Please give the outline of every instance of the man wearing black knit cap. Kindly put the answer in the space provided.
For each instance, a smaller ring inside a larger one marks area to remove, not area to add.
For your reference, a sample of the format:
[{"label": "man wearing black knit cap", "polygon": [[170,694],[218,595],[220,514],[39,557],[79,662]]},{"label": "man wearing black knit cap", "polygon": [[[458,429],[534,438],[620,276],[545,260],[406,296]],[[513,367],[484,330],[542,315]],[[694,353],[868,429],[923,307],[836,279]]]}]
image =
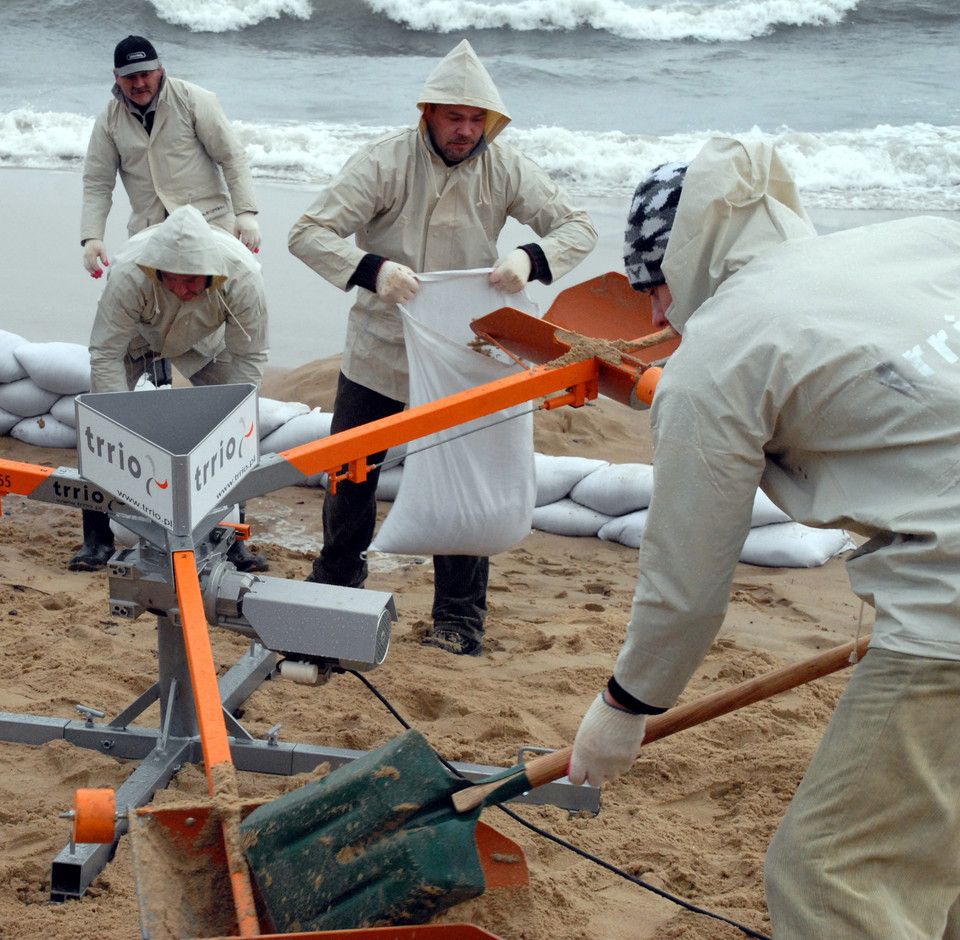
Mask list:
[{"label": "man wearing black knit cap", "polygon": [[130,235],[163,221],[174,209],[187,204],[194,205],[207,221],[235,235],[252,251],[259,250],[260,236],[252,178],[245,152],[214,94],[189,82],[167,76],[154,46],[144,37],[131,35],[120,41],[114,51],[114,98],[97,118],[89,142],[84,166],[81,229],[84,266],[94,279],[100,277],[109,261],[103,238],[118,173],[133,210],[127,226]]}]

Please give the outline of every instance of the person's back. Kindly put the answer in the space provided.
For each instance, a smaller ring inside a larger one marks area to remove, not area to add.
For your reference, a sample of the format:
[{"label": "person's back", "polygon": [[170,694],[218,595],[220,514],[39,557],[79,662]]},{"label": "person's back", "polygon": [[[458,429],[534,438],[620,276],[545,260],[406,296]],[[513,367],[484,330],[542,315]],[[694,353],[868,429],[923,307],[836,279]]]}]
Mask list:
[{"label": "person's back", "polygon": [[[723,622],[757,484],[797,522],[850,528],[868,538],[846,560],[852,588],[876,613],[868,653],[858,664],[766,856],[765,885],[774,935],[785,940],[960,936],[960,776],[960,742],[949,723],[960,702],[960,337],[957,330],[957,286],[960,281],[960,223],[922,217],[817,236],[800,204],[792,177],[774,149],[760,140],[710,140],[685,171],[673,217],[657,217],[662,203],[647,202],[648,180],[639,186],[628,224],[627,271],[636,290],[647,290],[682,340],[658,383],[651,412],[656,484],[645,527],[637,589],[625,641],[606,687],[590,706],[577,731],[568,777],[599,785],[630,768],[642,748],[646,716],[669,708],[687,684]],[[653,224],[665,238],[652,245],[644,234]]]},{"label": "person's back", "polygon": [[682,342],[658,388],[658,423],[676,429],[673,396],[686,398],[684,409],[701,415],[690,430],[718,462],[724,456],[731,465],[763,451],[762,487],[795,520],[812,525],[846,528],[882,541],[910,540],[903,548],[915,562],[934,564],[941,590],[901,596],[900,551],[895,543],[853,561],[849,567],[854,589],[873,596],[878,615],[873,636],[886,647],[927,655],[949,643],[960,658],[960,635],[954,636],[955,612],[944,600],[960,591],[960,487],[954,485],[960,448],[960,328],[955,292],[960,279],[960,223],[944,219],[920,217],[847,230],[824,236],[785,242],[750,261],[685,323]]}]

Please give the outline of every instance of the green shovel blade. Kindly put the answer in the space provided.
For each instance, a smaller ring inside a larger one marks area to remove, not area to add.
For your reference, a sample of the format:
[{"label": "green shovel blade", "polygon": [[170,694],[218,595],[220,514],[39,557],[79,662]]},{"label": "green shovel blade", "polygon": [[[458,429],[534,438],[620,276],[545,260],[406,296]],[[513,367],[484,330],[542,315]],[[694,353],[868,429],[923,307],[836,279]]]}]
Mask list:
[{"label": "green shovel blade", "polygon": [[486,884],[475,843],[475,829],[480,809],[462,815],[451,806],[450,795],[470,783],[449,772],[420,733],[410,731],[326,776],[259,807],[240,824],[244,849],[253,877],[276,930],[284,932],[357,928],[382,924],[423,923],[441,911],[483,893]]}]

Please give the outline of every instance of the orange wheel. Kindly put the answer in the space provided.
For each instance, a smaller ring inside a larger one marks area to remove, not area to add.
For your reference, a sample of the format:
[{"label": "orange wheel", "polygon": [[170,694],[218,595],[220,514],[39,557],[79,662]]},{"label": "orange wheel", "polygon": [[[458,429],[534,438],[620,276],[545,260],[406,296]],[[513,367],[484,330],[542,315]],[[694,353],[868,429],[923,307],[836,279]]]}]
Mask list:
[{"label": "orange wheel", "polygon": [[74,843],[113,843],[116,820],[116,802],[115,791],[111,789],[79,789],[75,791],[74,809]]}]

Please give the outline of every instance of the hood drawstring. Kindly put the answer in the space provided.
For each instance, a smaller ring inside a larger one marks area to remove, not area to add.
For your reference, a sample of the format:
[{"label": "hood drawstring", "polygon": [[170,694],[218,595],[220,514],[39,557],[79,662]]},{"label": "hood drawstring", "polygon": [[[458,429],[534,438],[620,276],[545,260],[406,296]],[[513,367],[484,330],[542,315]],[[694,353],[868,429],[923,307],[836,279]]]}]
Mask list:
[{"label": "hood drawstring", "polygon": [[153,298],[153,314],[152,321],[156,321],[160,314],[160,301],[158,291],[159,284],[155,274],[155,276],[149,279],[152,288]]},{"label": "hood drawstring", "polygon": [[225,312],[224,321],[228,318],[232,318],[248,342],[252,342],[252,339],[238,318],[234,315],[220,289],[216,287],[215,292],[222,308]]}]

